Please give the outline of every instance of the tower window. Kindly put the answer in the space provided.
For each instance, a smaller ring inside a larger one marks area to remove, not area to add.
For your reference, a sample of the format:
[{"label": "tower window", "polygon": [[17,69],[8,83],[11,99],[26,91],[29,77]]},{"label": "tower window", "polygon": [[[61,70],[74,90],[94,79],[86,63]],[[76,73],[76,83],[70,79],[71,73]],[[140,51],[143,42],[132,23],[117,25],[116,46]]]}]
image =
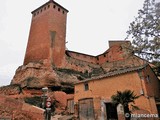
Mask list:
[{"label": "tower window", "polygon": [[34,13],[34,18],[36,15],[36,13]]},{"label": "tower window", "polygon": [[99,60],[99,57],[97,57],[97,60]]},{"label": "tower window", "polygon": [[53,8],[56,8],[56,5],[54,5]]},{"label": "tower window", "polygon": [[46,7],[44,7],[44,10],[46,10]]},{"label": "tower window", "polygon": [[58,11],[60,11],[60,8],[58,8]]},{"label": "tower window", "polygon": [[63,10],[63,15],[65,13]]},{"label": "tower window", "polygon": [[55,39],[56,33],[55,31],[50,31],[51,41],[51,48],[53,48],[53,44]]},{"label": "tower window", "polygon": [[48,5],[48,9],[50,6],[51,5]]}]

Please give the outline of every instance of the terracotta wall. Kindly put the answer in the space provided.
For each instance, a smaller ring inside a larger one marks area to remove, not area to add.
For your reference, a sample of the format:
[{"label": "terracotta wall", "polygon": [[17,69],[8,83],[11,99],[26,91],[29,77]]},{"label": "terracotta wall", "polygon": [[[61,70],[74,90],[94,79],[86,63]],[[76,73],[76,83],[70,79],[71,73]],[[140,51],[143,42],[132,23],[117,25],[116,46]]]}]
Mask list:
[{"label": "terracotta wall", "polygon": [[95,56],[88,55],[80,53],[70,51],[66,51],[68,54],[69,55],[73,58],[84,61],[91,63],[92,63],[96,64],[97,62],[97,60]]},{"label": "terracotta wall", "polygon": [[117,92],[117,90],[122,91],[126,89],[134,90],[136,94],[140,95],[140,90],[142,89],[141,84],[141,82],[137,73],[135,72],[131,72],[133,73],[129,73],[115,76],[107,78],[103,78],[99,80],[93,80],[88,82],[89,86],[89,90],[88,91],[84,91],[84,85],[83,83],[77,84],[75,86],[75,100],[77,103],[78,99],[90,97],[100,97],[102,96],[110,98],[111,96]]},{"label": "terracotta wall", "polygon": [[148,96],[153,96],[158,98],[159,96],[160,98],[159,85],[160,84],[158,79],[153,71],[154,70],[151,70],[150,66],[148,66],[144,69],[143,70],[143,79],[142,77],[144,85]]},{"label": "terracotta wall", "polygon": [[92,68],[96,68],[100,67],[96,64],[91,63],[89,62],[85,62],[87,61],[77,59],[72,57],[67,57],[66,55],[66,60],[64,66],[64,68],[68,69],[72,69],[77,71],[86,72],[86,71],[91,72],[92,70]]}]

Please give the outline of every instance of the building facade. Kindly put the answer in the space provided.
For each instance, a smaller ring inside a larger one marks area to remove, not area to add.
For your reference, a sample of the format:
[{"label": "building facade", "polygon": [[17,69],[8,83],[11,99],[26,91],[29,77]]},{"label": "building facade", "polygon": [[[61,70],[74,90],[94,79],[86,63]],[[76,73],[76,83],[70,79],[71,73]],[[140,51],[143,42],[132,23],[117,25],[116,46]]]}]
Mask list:
[{"label": "building facade", "polygon": [[[75,90],[74,101],[77,106],[78,104],[78,112],[77,112],[80,119],[80,120],[84,120],[88,118],[92,118],[94,120],[118,119],[118,114],[116,108],[114,111],[112,104],[111,96],[116,94],[117,91],[122,91],[129,90],[134,91],[134,92],[137,96],[141,96],[139,98],[135,100],[135,105],[141,110],[135,111],[132,108],[130,104],[130,111],[133,113],[140,113],[138,112],[145,114],[158,114],[157,105],[158,107],[158,101],[156,101],[160,96],[159,90],[160,90],[159,84],[159,80],[158,79],[148,64],[147,64],[137,67],[133,67],[125,69],[107,73],[102,76],[97,77],[79,82],[75,84]],[[152,119],[148,118],[148,120]],[[85,112],[82,111],[85,110]]]}]

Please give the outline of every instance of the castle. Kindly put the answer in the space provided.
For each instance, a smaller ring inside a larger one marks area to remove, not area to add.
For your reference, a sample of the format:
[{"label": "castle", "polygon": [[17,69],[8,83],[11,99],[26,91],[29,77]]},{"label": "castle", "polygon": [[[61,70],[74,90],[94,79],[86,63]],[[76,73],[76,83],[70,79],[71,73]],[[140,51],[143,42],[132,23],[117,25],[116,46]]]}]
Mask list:
[{"label": "castle", "polygon": [[85,54],[72,51],[66,50],[66,26],[67,16],[68,10],[63,7],[54,1],[50,0],[45,4],[41,6],[32,12],[32,19],[29,37],[24,61],[24,65],[26,65],[31,62],[49,61],[47,62],[49,62],[51,66],[63,68],[74,69],[80,71],[85,71],[83,70],[91,71],[89,65],[96,67],[100,66],[106,62],[111,62],[123,60],[126,58],[127,54],[128,51],[124,51],[121,45],[119,44],[123,44],[123,46],[129,46],[131,42],[127,41],[110,41],[109,44],[110,49],[99,55],[95,56]]},{"label": "castle", "polygon": [[73,89],[73,83],[77,82],[77,81],[86,79],[91,78],[95,76],[101,76],[108,72],[111,72],[130,67],[136,67],[145,64],[147,62],[134,55],[132,50],[130,41],[109,41],[109,49],[103,53],[99,55],[95,56],[77,52],[68,50],[66,50],[66,26],[68,10],[53,0],[49,0],[48,2],[31,12],[32,14],[32,18],[30,30],[26,52],[24,60],[23,65],[18,68],[14,77],[11,82],[11,84],[20,84],[22,88],[36,88],[40,89],[45,86],[50,87],[54,91],[56,85],[56,90],[60,90],[64,87],[68,89],[68,87]]},{"label": "castle", "polygon": [[[32,19],[27,47],[23,65],[18,68],[14,77],[10,85],[19,85],[24,93],[34,95],[41,94],[40,90],[42,87],[47,86],[51,92],[58,91],[63,91],[67,93],[74,93],[74,101],[75,105],[82,105],[81,108],[86,110],[82,103],[87,103],[89,109],[91,108],[95,114],[91,114],[90,118],[97,119],[106,118],[106,112],[100,110],[107,110],[107,104],[111,102],[110,97],[118,90],[122,90],[129,89],[134,90],[136,94],[142,97],[136,102],[143,112],[152,113],[157,114],[158,112],[157,108],[155,108],[159,106],[157,99],[160,97],[159,92],[158,78],[155,75],[150,66],[148,62],[134,55],[134,54],[131,48],[131,43],[128,41],[109,41],[109,49],[100,55],[94,56],[82,53],[79,53],[74,51],[66,50],[66,28],[67,16],[68,10],[59,4],[52,0],[49,1],[32,12]],[[86,119],[82,117],[88,116],[84,113],[77,112],[82,119]],[[83,89],[88,85],[87,90]],[[75,92],[74,90],[74,86],[75,84]],[[151,79],[151,82],[148,80]],[[92,104],[92,107],[89,105]]]},{"label": "castle", "polygon": [[[66,50],[66,28],[67,16],[68,10],[63,7],[54,1],[50,0],[48,2],[33,11],[32,12],[32,18],[29,37],[25,56],[23,65],[18,68],[14,77],[11,84],[22,84],[27,87],[33,79],[35,87],[51,86],[55,85],[49,83],[54,82],[52,78],[58,79],[62,77],[55,77],[56,72],[54,75],[49,75],[48,82],[44,74],[41,78],[40,71],[37,70],[41,68],[51,69],[51,74],[52,74],[58,70],[60,72],[65,72],[67,76],[73,74],[79,79],[73,78],[70,83],[72,83],[78,80],[82,80],[94,76],[98,76],[103,74],[111,70],[117,69],[120,64],[121,68],[126,67],[126,65],[131,66],[135,66],[139,64],[143,64],[143,61],[138,59],[134,56],[135,60],[133,60],[131,65],[127,58],[133,55],[132,51],[129,46],[131,45],[129,41],[109,41],[109,46],[110,48],[100,55],[94,56],[82,53],[79,53],[74,51]],[[42,80],[41,82],[37,80],[37,78]],[[66,73],[70,70],[71,74]],[[58,82],[61,80],[56,80],[54,81]],[[31,72],[30,69],[34,69]],[[116,61],[117,63],[113,65]],[[27,69],[27,71],[24,70]]]}]

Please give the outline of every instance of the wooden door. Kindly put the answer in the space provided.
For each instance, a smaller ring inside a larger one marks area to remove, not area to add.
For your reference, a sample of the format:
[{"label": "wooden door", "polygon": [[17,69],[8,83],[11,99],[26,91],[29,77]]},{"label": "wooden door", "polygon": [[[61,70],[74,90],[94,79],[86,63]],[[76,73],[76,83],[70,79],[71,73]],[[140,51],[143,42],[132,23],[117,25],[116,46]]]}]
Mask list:
[{"label": "wooden door", "polygon": [[93,99],[83,99],[85,100],[80,100],[79,103],[79,119],[82,120],[95,120],[94,117],[94,110],[93,103]]},{"label": "wooden door", "polygon": [[74,101],[75,100],[71,99],[67,101],[68,112],[69,114],[73,114],[74,112]]}]

